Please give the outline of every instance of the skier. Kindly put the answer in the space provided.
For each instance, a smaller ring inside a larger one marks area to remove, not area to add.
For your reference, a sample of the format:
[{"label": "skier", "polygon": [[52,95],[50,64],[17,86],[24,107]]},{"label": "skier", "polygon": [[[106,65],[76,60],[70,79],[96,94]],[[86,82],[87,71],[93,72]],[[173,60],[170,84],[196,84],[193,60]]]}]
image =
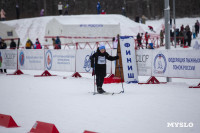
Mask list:
[{"label": "skier", "polygon": [[106,92],[102,89],[103,81],[104,83],[104,78],[106,75],[106,59],[110,60],[111,61],[119,59],[119,56],[111,56],[107,53],[105,49],[105,45],[103,43],[97,48],[97,52],[95,53],[91,56],[90,57],[91,63],[91,67],[92,67],[95,74],[96,74],[96,78],[97,92],[101,94]]}]

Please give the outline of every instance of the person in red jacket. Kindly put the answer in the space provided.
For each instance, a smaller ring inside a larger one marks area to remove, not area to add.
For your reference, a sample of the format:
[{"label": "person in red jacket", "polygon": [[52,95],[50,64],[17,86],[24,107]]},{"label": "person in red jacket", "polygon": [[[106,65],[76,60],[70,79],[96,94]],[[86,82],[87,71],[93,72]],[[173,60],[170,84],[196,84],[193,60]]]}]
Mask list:
[{"label": "person in red jacket", "polygon": [[37,37],[36,41],[35,45],[36,43],[36,49],[42,49],[42,47],[40,43],[38,38]]},{"label": "person in red jacket", "polygon": [[149,37],[148,32],[146,32],[145,35],[146,46],[146,50],[148,45],[148,40],[150,36]]}]

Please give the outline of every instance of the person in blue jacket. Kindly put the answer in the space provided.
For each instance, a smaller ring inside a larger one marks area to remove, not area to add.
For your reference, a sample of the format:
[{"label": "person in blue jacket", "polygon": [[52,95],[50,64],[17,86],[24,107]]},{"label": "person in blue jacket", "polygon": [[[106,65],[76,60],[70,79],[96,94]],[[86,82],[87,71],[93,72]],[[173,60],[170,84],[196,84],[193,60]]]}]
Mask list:
[{"label": "person in blue jacket", "polygon": [[100,14],[101,12],[101,6],[99,0],[97,3],[97,14]]},{"label": "person in blue jacket", "polygon": [[61,42],[59,37],[57,35],[56,41],[55,39],[56,47],[55,49],[61,49]]},{"label": "person in blue jacket", "polygon": [[106,75],[106,59],[107,59],[111,61],[119,59],[119,56],[110,56],[106,51],[105,46],[106,45],[102,44],[97,48],[97,51],[91,56],[90,57],[91,63],[91,67],[93,68],[95,75],[96,73],[96,78],[97,92],[101,94],[105,92],[102,88],[104,80],[104,78]]}]

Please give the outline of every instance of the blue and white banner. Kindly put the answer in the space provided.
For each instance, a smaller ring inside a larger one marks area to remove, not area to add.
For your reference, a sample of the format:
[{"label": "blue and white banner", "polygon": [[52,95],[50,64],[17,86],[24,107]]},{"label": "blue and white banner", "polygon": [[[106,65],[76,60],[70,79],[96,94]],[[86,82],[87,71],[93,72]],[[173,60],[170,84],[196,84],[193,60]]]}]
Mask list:
[{"label": "blue and white banner", "polygon": [[167,64],[169,72],[168,73],[168,77],[176,77],[193,78],[200,78],[200,52],[195,50],[182,50],[178,51],[172,50],[168,50],[168,56],[167,60],[168,66]]},{"label": "blue and white banner", "polygon": [[25,50],[19,50],[18,53],[18,59],[19,69],[26,70],[44,70],[44,50],[36,49],[31,49],[33,50],[27,49],[23,49]]},{"label": "blue and white banner", "polygon": [[124,80],[127,83],[138,83],[138,79],[137,68],[136,61],[134,40],[133,36],[120,36],[120,43],[122,59],[123,68]]},{"label": "blue and white banner", "polygon": [[60,71],[75,72],[75,58],[76,50],[45,50],[45,67],[47,70]]}]

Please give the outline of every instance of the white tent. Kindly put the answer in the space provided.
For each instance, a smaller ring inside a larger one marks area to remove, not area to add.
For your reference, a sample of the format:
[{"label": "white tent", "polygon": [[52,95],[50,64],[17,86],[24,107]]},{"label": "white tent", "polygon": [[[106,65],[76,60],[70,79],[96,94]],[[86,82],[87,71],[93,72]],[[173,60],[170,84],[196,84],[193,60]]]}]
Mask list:
[{"label": "white tent", "polygon": [[19,37],[18,36],[15,30],[15,28],[4,23],[0,22],[0,37],[5,40],[7,44],[9,44],[12,38],[13,39],[18,40]]},{"label": "white tent", "polygon": [[19,38],[16,32],[14,27],[8,25],[1,22],[0,23],[0,36],[1,38],[6,40],[10,39],[14,39]]},{"label": "white tent", "polygon": [[83,23],[77,24],[79,23],[73,24],[71,24],[61,23],[57,20],[54,18],[48,23],[47,22],[45,33],[45,39],[46,37],[49,44],[51,44],[52,43],[51,38],[58,36],[60,37],[62,44],[70,43],[83,42],[90,42],[107,41],[111,41],[113,37],[116,37],[118,33],[119,35],[120,33],[120,24],[92,24],[88,22],[86,25],[86,23],[82,24]]}]

